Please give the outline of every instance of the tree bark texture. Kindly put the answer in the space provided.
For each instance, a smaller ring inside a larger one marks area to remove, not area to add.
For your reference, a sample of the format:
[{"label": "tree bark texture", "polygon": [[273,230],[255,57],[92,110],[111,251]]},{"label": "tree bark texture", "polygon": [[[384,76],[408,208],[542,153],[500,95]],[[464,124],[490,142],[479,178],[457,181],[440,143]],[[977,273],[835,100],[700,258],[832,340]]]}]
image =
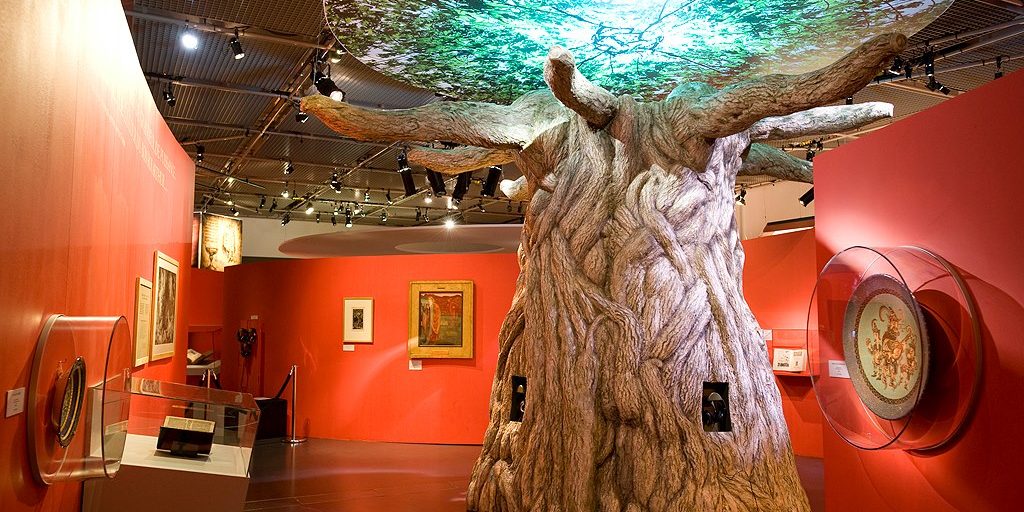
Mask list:
[{"label": "tree bark texture", "polygon": [[[864,86],[906,41],[901,35],[874,38],[835,65],[796,78],[775,76],[718,91],[698,83],[681,86],[662,102],[640,103],[628,96],[611,98],[580,75],[565,50],[552,50],[545,76],[553,92],[530,93],[508,107],[462,102],[385,112],[339,104],[322,97],[303,98],[303,107],[346,136],[376,140],[454,141],[480,148],[455,150],[450,159],[440,150],[410,152],[410,160],[458,171],[476,163],[512,159],[525,177],[503,183],[504,192],[529,201],[519,255],[521,269],[511,309],[501,329],[489,424],[467,495],[468,509],[486,511],[803,511],[809,508],[797,475],[779,395],[759,328],[742,295],[743,252],[734,217],[734,189],[737,175],[762,174],[811,182],[811,166],[768,146],[751,145],[752,126],[766,116],[777,116],[753,129],[762,140],[779,133],[830,132],[877,120],[885,108],[849,106],[803,114],[797,111],[833,102]],[[732,432],[704,432],[701,419],[702,389],[705,382],[728,382]],[[521,422],[510,421],[513,376],[527,377],[525,412]]]}]

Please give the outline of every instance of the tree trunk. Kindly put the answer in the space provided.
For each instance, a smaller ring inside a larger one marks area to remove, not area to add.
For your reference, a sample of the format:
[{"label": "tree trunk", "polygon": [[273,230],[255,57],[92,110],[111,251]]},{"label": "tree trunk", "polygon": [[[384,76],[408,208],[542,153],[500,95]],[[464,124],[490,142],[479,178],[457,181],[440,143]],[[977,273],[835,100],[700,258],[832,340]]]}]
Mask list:
[{"label": "tree trunk", "polygon": [[[622,96],[617,116],[605,130],[592,130],[580,116],[544,136],[557,139],[525,149],[515,160],[527,175],[549,174],[532,198],[524,228],[520,275],[513,304],[499,336],[499,357],[490,406],[491,420],[468,493],[468,508],[487,511],[588,510],[808,510],[808,503],[796,472],[780,400],[757,323],[744,300],[741,287],[743,253],[735,223],[732,189],[750,139],[745,132],[713,141],[707,168],[700,173],[673,162],[686,161],[659,104],[640,104]],[[703,381],[728,381],[733,432],[704,433],[700,417]],[[512,374],[528,377],[527,405],[522,423],[509,422]]]}]

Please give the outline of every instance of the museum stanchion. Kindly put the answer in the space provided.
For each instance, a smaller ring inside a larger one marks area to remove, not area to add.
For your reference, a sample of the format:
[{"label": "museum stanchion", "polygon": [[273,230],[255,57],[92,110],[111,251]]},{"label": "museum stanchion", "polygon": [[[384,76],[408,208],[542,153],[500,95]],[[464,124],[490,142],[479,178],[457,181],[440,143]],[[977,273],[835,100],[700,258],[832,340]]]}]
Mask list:
[{"label": "museum stanchion", "polygon": [[839,252],[826,264],[819,277],[809,305],[807,328],[808,367],[817,400],[829,425],[847,443],[864,450],[894,449],[913,450],[933,450],[954,439],[965,423],[980,391],[982,360],[981,337],[975,304],[958,270],[941,257],[925,249],[907,246],[882,248],[854,246]]},{"label": "museum stanchion", "polygon": [[289,377],[291,381],[291,388],[292,392],[291,396],[290,413],[290,428],[289,437],[284,439],[283,442],[293,445],[296,445],[304,442],[308,439],[296,437],[296,408],[297,386],[297,365],[293,364],[289,372]]}]

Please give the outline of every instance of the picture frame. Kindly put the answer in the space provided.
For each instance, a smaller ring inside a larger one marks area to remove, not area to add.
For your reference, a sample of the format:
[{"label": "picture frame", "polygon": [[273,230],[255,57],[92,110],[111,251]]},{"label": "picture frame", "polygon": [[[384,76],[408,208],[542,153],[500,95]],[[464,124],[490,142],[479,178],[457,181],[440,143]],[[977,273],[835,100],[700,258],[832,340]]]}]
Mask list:
[{"label": "picture frame", "polygon": [[472,281],[412,281],[410,285],[408,352],[411,359],[437,358],[473,358],[473,345],[474,285]]},{"label": "picture frame", "polygon": [[176,332],[178,297],[178,282],[179,264],[175,259],[157,250],[154,259],[153,290],[153,307],[150,350],[149,358],[150,362],[174,356],[176,343]]},{"label": "picture frame", "polygon": [[345,297],[343,308],[343,343],[373,343],[373,297]]},{"label": "picture frame", "polygon": [[133,348],[134,368],[149,362],[150,350],[152,315],[153,282],[139,276],[136,281],[134,332],[134,344]]},{"label": "picture frame", "polygon": [[193,257],[196,259],[198,268],[222,272],[226,267],[240,264],[242,256],[242,221],[236,218],[212,214],[204,214],[200,213],[196,247],[198,253]]}]

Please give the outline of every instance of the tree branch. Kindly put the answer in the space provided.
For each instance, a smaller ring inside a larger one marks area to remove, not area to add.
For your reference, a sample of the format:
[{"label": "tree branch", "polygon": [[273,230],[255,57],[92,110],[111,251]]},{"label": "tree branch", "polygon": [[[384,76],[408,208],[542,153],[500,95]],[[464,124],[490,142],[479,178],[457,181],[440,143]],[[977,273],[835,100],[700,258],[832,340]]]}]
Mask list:
[{"label": "tree branch", "polygon": [[873,38],[827,67],[800,75],[770,75],[742,82],[728,87],[694,106],[694,113],[697,117],[699,133],[708,138],[720,138],[743,131],[761,119],[771,116],[781,116],[823,105],[851,95],[869,83],[887,63],[906,46],[906,37],[900,34],[883,34]]},{"label": "tree branch", "polygon": [[893,113],[893,105],[881,102],[869,102],[853,105],[819,107],[784,116],[765,118],[753,124],[749,130],[750,140],[778,140],[835,133],[857,128],[879,120],[892,117]]},{"label": "tree branch", "polygon": [[485,148],[520,149],[529,145],[537,135],[565,117],[556,111],[565,109],[546,92],[525,94],[509,106],[478,102],[444,101],[408,109],[392,110],[370,109],[332,100],[326,96],[314,95],[302,98],[301,107],[304,111],[313,114],[335,131],[352,138],[367,141],[448,141]]},{"label": "tree branch", "polygon": [[544,67],[544,78],[554,95],[561,103],[587,120],[590,125],[599,129],[604,127],[614,118],[618,103],[617,98],[603,88],[591,82],[578,71],[571,53],[566,49],[556,46],[551,49]]},{"label": "tree branch", "polygon": [[763,144],[753,143],[750,147],[749,152],[737,174],[739,176],[769,176],[783,180],[807,183],[813,183],[813,166],[811,162],[794,157],[779,149]]},{"label": "tree branch", "polygon": [[510,199],[518,201],[527,201],[531,199],[528,183],[524,175],[515,180],[503,180],[499,185],[499,187],[504,194]]},{"label": "tree branch", "polygon": [[507,164],[514,160],[515,152],[511,150],[500,150],[466,146],[453,149],[436,149],[421,147],[412,147],[408,149],[407,154],[410,162],[420,165],[445,174],[454,175],[483,168],[490,166]]}]

